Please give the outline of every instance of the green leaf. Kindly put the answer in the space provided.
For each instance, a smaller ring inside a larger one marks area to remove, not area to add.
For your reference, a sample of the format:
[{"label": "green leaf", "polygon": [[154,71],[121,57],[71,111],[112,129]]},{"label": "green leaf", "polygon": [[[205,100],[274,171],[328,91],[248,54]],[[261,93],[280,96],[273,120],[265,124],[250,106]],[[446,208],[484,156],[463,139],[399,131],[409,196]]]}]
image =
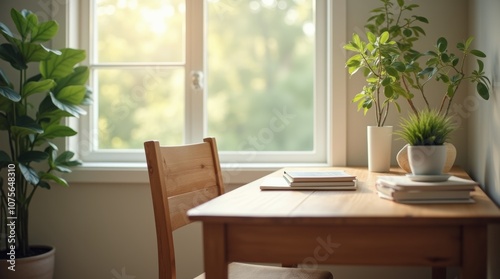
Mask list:
[{"label": "green leaf", "polygon": [[21,95],[20,95],[15,91],[9,87],[4,86],[0,86],[0,95],[14,102],[19,102],[21,99]]},{"label": "green leaf", "polygon": [[345,45],[342,47],[346,50],[352,51],[355,52],[359,52],[358,48],[354,44],[350,43]]},{"label": "green leaf", "polygon": [[71,128],[67,126],[57,124],[53,124],[46,127],[44,132],[41,136],[46,139],[51,139],[59,137],[68,137],[73,136],[77,134],[77,132]]},{"label": "green leaf", "polygon": [[0,86],[7,86],[12,88],[11,82],[9,80],[7,76],[2,70],[1,68],[0,71]]},{"label": "green leaf", "polygon": [[62,88],[62,90],[54,94],[59,101],[64,102],[75,105],[80,105],[83,100],[85,96],[86,89],[85,86],[79,85],[73,85]]},{"label": "green leaf", "polygon": [[439,52],[444,52],[446,51],[448,42],[447,41],[444,37],[440,37],[437,42],[437,45]]},{"label": "green leaf", "polygon": [[477,57],[484,58],[486,57],[486,54],[483,52],[479,50],[474,50],[476,49],[472,50],[469,52]]},{"label": "green leaf", "polygon": [[484,64],[481,60],[477,59],[478,68],[478,72],[482,72],[484,68]]},{"label": "green leaf", "polygon": [[465,49],[469,49],[470,46],[474,38],[472,36],[468,38],[465,43]]},{"label": "green leaf", "polygon": [[392,86],[389,85],[384,87],[384,94],[386,98],[392,98],[394,94],[394,90],[393,90]]},{"label": "green leaf", "polygon": [[33,161],[38,162],[40,162],[47,159],[50,156],[46,153],[41,151],[28,151],[22,154],[18,157],[18,161],[26,165]]},{"label": "green leaf", "polygon": [[26,136],[30,134],[39,134],[43,133],[43,129],[37,124],[35,120],[34,120],[28,116],[21,116],[20,118],[19,116],[15,125],[11,127],[12,134],[16,137],[21,137]]},{"label": "green leaf", "polygon": [[404,5],[404,0],[397,0],[397,2],[399,6],[399,7],[403,7]]},{"label": "green leaf", "polygon": [[352,100],[352,102],[357,102],[365,98],[365,94],[363,93],[360,93],[356,94]]},{"label": "green leaf", "polygon": [[447,95],[450,99],[451,98],[454,96],[455,92],[455,87],[451,84],[450,84],[447,89]]},{"label": "green leaf", "polygon": [[383,24],[385,21],[385,14],[379,14],[376,18],[375,20],[375,24],[379,26]]},{"label": "green leaf", "polygon": [[489,98],[489,92],[488,88],[484,83],[480,82],[478,82],[476,87],[477,89],[478,94],[485,100],[488,100]]},{"label": "green leaf", "polygon": [[441,59],[444,63],[448,63],[450,60],[450,58],[448,54],[446,53],[442,53],[441,55]]},{"label": "green leaf", "polygon": [[55,50],[52,50],[40,44],[32,43],[22,43],[21,47],[20,45],[22,55],[23,55],[25,62],[38,62],[43,61],[47,59],[52,55],[58,55],[59,51]]},{"label": "green leaf", "polygon": [[376,42],[376,36],[375,34],[371,32],[367,32],[367,37],[369,42],[373,44]]},{"label": "green leaf", "polygon": [[29,26],[26,17],[29,13],[29,11],[25,10],[23,10],[20,12],[13,8],[12,8],[10,13],[13,21],[19,34],[22,36],[20,37],[26,38],[29,34]]},{"label": "green leaf", "polygon": [[61,110],[66,112],[75,117],[79,117],[81,115],[85,115],[86,113],[87,112],[78,106],[71,103],[65,101],[61,101],[56,98],[52,92],[49,93],[49,94],[54,105]]},{"label": "green leaf", "polygon": [[18,70],[23,70],[27,69],[27,64],[26,64],[22,55],[17,48],[10,44],[4,44],[0,45],[0,58],[5,61],[9,62],[14,69]]},{"label": "green leaf", "polygon": [[62,78],[72,73],[75,65],[80,62],[84,60],[86,56],[84,50],[76,49],[66,48],[61,50],[61,54],[57,55],[53,53],[51,53],[46,61],[41,61],[40,66],[40,72],[45,79],[56,79]]},{"label": "green leaf", "polygon": [[422,28],[418,26],[413,26],[412,28],[414,32],[415,32],[417,36],[420,34],[426,35],[426,34],[423,28]]},{"label": "green leaf", "polygon": [[37,183],[38,187],[40,187],[46,189],[51,189],[51,187],[49,183],[45,181],[41,180],[40,180],[38,184]]},{"label": "green leaf", "polygon": [[31,81],[25,84],[23,88],[23,94],[26,98],[27,97],[33,94],[46,92],[47,91],[54,87],[56,84],[53,80],[49,79],[45,80],[39,81]]},{"label": "green leaf", "polygon": [[71,172],[70,167],[81,165],[83,163],[79,160],[72,160],[72,158],[76,155],[72,152],[70,151],[66,151],[62,153],[55,159],[54,163],[57,167],[59,171],[64,172]]},{"label": "green leaf", "polygon": [[29,183],[33,185],[37,185],[38,184],[40,180],[35,170],[30,167],[25,165],[21,163],[18,164],[18,165],[21,172],[23,176]]},{"label": "green leaf", "polygon": [[389,75],[396,78],[399,78],[399,73],[396,69],[391,67],[387,67],[386,70]]},{"label": "green leaf", "polygon": [[381,84],[383,85],[381,86],[386,86],[390,84],[392,80],[390,77],[386,77],[386,78],[382,80]]},{"label": "green leaf", "polygon": [[394,106],[395,105],[398,112],[399,113],[401,113],[401,109],[400,105],[396,102],[393,102]]},{"label": "green leaf", "polygon": [[392,68],[393,67],[399,72],[404,72],[406,69],[406,67],[404,63],[397,61],[392,64]]},{"label": "green leaf", "polygon": [[8,40],[7,38],[11,38],[14,37],[13,33],[11,31],[4,23],[0,22],[0,33]]},{"label": "green leaf", "polygon": [[415,19],[423,23],[429,23],[428,19],[424,17],[420,16],[414,16]]},{"label": "green leaf", "polygon": [[54,37],[57,33],[59,27],[57,22],[53,20],[41,23],[34,28],[33,27],[31,38],[31,42],[44,42],[48,41]]},{"label": "green leaf", "polygon": [[40,178],[41,179],[45,180],[49,180],[53,181],[62,186],[68,187],[69,185],[67,181],[66,180],[51,173],[43,173]]},{"label": "green leaf", "polygon": [[442,75],[439,75],[439,77],[443,82],[448,83],[450,82],[448,81],[450,81],[448,76],[444,74],[440,74]]},{"label": "green leaf", "polygon": [[410,29],[405,29],[404,31],[403,29],[403,34],[404,36],[409,37],[413,35],[413,31]]},{"label": "green leaf", "polygon": [[436,68],[432,67],[428,67],[426,68],[417,74],[420,76],[430,75],[428,76],[431,77],[436,70]]},{"label": "green leaf", "polygon": [[381,44],[385,44],[388,41],[389,37],[389,33],[390,32],[386,31],[382,33],[379,39],[379,43]]},{"label": "green leaf", "polygon": [[465,46],[464,43],[459,42],[459,44],[458,42],[456,46],[457,48],[458,49],[461,51],[464,51],[465,50]]}]

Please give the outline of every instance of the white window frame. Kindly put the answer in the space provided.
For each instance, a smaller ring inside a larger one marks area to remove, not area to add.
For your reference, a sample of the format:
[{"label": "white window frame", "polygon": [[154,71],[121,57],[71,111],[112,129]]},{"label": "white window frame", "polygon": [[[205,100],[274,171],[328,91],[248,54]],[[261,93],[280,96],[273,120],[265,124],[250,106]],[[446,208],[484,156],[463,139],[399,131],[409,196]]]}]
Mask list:
[{"label": "white window frame", "polygon": [[[346,164],[346,110],[347,102],[346,89],[345,52],[342,47],[346,40],[346,0],[316,0],[325,7],[316,9],[316,13],[325,13],[321,16],[316,15],[316,19],[323,19],[317,25],[317,34],[323,31],[326,35],[324,41],[317,43],[317,53],[326,53],[326,57],[316,60],[326,64],[319,66],[327,70],[315,73],[328,80],[327,83],[316,82],[315,87],[328,93],[323,100],[316,97],[316,105],[320,106],[325,103],[326,123],[318,123],[316,137],[323,142],[324,150],[320,150],[324,158],[318,161],[317,157],[310,161],[302,160],[298,163],[286,163],[286,160],[270,161],[259,163],[246,162],[239,151],[239,158],[224,152],[220,153],[221,161],[233,162],[239,163],[222,163],[225,176],[225,182],[238,184],[248,182],[279,168],[286,166],[342,166]],[[67,177],[70,182],[135,183],[143,183],[148,181],[144,160],[137,160],[138,156],[143,157],[143,152],[137,151],[136,154],[131,153],[127,156],[122,152],[118,151],[102,154],[97,157],[82,156],[88,135],[82,128],[82,121],[73,121],[69,124],[79,131],[78,136],[71,138],[67,143],[71,150],[78,150],[81,158],[85,159],[83,166],[77,168]],[[88,2],[87,0],[66,2],[66,11],[62,18],[60,13],[56,14],[58,21],[67,26],[65,34],[66,45],[81,48],[82,37],[73,35],[78,33],[82,21],[75,19],[78,15],[89,11],[82,10]],[[186,131],[186,142],[201,140],[206,128],[196,125],[204,125],[194,119],[204,115],[188,115],[186,121],[192,129]],[[193,107],[185,109],[204,113],[203,105],[205,94],[186,94],[187,98],[198,98],[198,100],[187,100]],[[199,14],[187,14],[201,19],[195,22],[196,26],[187,26],[187,28],[199,29],[203,24],[203,16]],[[299,154],[295,153],[286,154],[290,161],[295,160]],[[187,44],[203,48],[203,42],[189,42]],[[187,59],[186,64],[191,63],[193,68],[201,69],[202,65],[194,65],[193,61]],[[188,0],[186,5],[195,5],[200,0]],[[190,77],[186,73],[186,88],[190,88]],[[269,152],[267,156],[274,158],[276,154]],[[198,9],[186,9],[194,11],[200,13]],[[60,7],[59,1],[53,0]],[[248,152],[247,156],[254,156]],[[197,55],[203,55],[202,51]]]}]

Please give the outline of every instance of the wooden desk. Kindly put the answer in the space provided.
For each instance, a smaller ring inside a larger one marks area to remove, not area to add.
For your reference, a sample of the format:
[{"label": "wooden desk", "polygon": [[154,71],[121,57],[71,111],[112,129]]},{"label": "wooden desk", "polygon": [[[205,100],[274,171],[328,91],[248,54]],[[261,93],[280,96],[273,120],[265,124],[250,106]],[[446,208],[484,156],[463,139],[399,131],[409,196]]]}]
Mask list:
[{"label": "wooden desk", "polygon": [[[462,279],[486,278],[487,248],[487,223],[500,223],[500,210],[484,193],[478,186],[474,193],[475,204],[407,205],[381,199],[377,196],[374,184],[378,175],[388,175],[388,173],[372,173],[363,168],[342,168],[347,172],[357,175],[359,182],[357,191],[260,191],[259,186],[261,180],[255,181],[190,210],[188,214],[190,219],[203,222],[204,251],[204,262],[207,279],[227,278],[227,264],[234,261],[243,262],[298,263],[310,267],[320,264],[427,266],[433,267],[433,279],[446,278],[446,266],[460,266]],[[468,179],[466,172],[455,169],[452,174]],[[390,174],[403,175],[402,170],[392,169]],[[282,175],[282,170],[270,175]]]}]

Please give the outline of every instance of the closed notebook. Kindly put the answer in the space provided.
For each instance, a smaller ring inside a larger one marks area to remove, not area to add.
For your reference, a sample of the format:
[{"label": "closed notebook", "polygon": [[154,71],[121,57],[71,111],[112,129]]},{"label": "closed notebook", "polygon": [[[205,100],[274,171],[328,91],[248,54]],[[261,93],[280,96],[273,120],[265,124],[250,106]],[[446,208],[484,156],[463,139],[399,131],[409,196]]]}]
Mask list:
[{"label": "closed notebook", "polygon": [[349,174],[342,170],[320,171],[288,170],[284,170],[283,176],[290,182],[305,182],[305,181],[309,182],[314,181],[314,182],[323,181],[351,181],[357,178],[353,175]]},{"label": "closed notebook", "polygon": [[454,176],[451,176],[448,180],[439,182],[431,182],[413,181],[409,178],[405,176],[379,176],[376,183],[398,190],[419,190],[423,191],[428,190],[473,190],[477,184],[475,181]]},{"label": "closed notebook", "polygon": [[315,186],[311,184],[307,186],[290,186],[289,182],[283,177],[266,177],[262,182],[260,186],[260,190],[356,190],[357,187],[355,179],[350,185],[346,185],[326,186]]},{"label": "closed notebook", "polygon": [[400,201],[407,200],[431,200],[454,199],[469,199],[471,190],[426,190],[422,191],[418,190],[396,190],[392,188],[377,184],[376,187],[378,192],[386,196],[391,199]]}]

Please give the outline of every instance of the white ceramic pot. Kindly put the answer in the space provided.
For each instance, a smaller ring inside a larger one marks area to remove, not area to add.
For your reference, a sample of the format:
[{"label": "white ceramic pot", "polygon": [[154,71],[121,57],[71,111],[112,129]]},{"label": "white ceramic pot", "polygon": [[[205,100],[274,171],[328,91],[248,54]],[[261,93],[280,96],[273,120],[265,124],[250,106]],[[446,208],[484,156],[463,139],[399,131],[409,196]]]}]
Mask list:
[{"label": "white ceramic pot", "polygon": [[[457,153],[456,148],[452,143],[444,143],[447,149],[446,163],[445,164],[442,173],[445,174],[450,172],[455,162]],[[407,150],[409,145],[407,144],[398,152],[396,157],[398,165],[405,171],[408,173],[411,173],[410,164],[409,166],[408,157],[408,152]]]},{"label": "white ceramic pot", "polygon": [[393,126],[385,126],[381,127],[373,126],[368,126],[367,129],[368,157],[368,167],[369,171],[376,172],[388,172],[390,169],[391,158],[392,142]]},{"label": "white ceramic pot", "polygon": [[10,260],[0,260],[0,278],[5,279],[53,279],[55,256],[55,248],[48,246],[32,246],[36,249],[46,250],[45,253],[34,256],[22,258],[15,258],[15,271],[10,270],[8,266],[12,266]]},{"label": "white ceramic pot", "polygon": [[443,173],[443,169],[446,161],[447,149],[445,145],[431,145],[429,146],[408,146],[408,159],[411,171],[413,175],[439,175]]}]

